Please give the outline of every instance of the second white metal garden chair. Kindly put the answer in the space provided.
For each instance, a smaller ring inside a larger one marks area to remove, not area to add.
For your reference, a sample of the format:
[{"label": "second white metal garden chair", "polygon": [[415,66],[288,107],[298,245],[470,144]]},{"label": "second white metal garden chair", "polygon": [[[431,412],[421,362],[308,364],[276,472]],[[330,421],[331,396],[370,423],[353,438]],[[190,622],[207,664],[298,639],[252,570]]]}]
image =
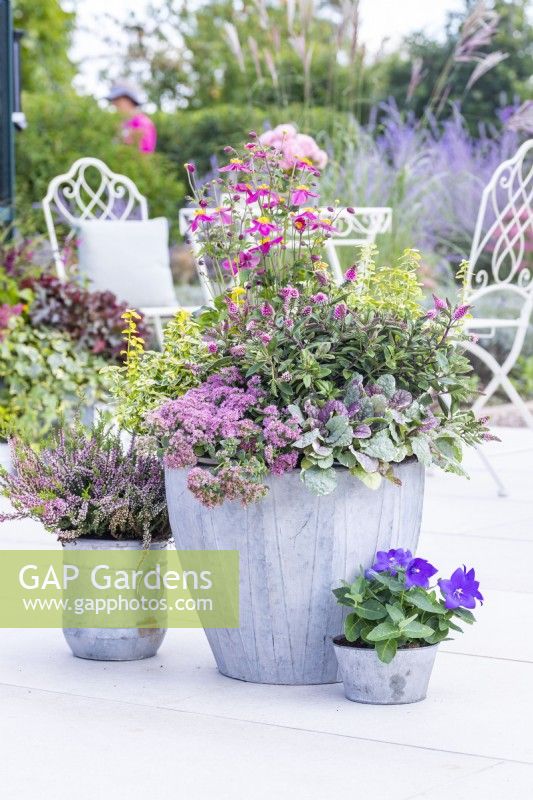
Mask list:
[{"label": "second white metal garden chair", "polygon": [[[533,305],[533,138],[522,145],[515,155],[497,168],[483,193],[470,254],[468,271],[466,277],[464,300],[473,306],[473,316],[465,321],[465,330],[479,338],[466,344],[466,349],[482,362],[492,375],[483,393],[472,406],[475,413],[480,413],[497,390],[505,393],[528,427],[533,428],[533,415],[508,376],[519,358],[528,331]],[[495,338],[497,331],[508,331],[512,342],[501,363],[483,344]],[[494,302],[498,298],[507,316],[476,316],[476,306],[483,308],[483,302]],[[480,450],[480,455],[498,485],[500,495],[507,493],[491,464]]]},{"label": "second white metal garden chair", "polygon": [[[354,213],[349,213],[346,208],[335,209],[335,226],[337,230],[330,239],[326,240],[325,249],[332,273],[336,281],[339,283],[344,279],[338,251],[338,247],[347,247],[356,248],[362,245],[373,243],[377,235],[389,231],[392,223],[392,209],[388,207],[361,207],[355,208]],[[196,208],[185,208],[180,210],[179,217],[180,233],[188,238],[195,261],[196,267],[204,297],[207,303],[212,303],[216,293],[205,265],[201,263],[200,253],[201,245],[201,235],[191,231],[190,225],[195,214]],[[324,209],[320,209],[321,215],[325,217],[331,217],[332,213]]]}]

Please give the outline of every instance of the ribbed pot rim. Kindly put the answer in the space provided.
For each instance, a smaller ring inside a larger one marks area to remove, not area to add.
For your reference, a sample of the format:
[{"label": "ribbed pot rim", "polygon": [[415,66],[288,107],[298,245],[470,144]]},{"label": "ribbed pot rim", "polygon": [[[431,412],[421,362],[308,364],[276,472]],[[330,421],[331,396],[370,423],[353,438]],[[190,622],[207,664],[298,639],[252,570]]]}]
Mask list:
[{"label": "ribbed pot rim", "polygon": [[[335,641],[338,638],[343,635],[339,633],[339,635],[332,637],[332,642],[335,648],[345,651],[352,651],[358,654],[365,654],[365,657],[372,657],[376,652],[375,648],[361,647],[355,647],[352,645],[341,644]],[[406,653],[415,654],[421,651],[427,652],[426,651],[438,648],[440,643],[432,645],[427,644],[417,647],[399,647],[396,653]]]},{"label": "ribbed pot rim", "polygon": [[[396,467],[400,467],[406,464],[416,463],[420,463],[415,456],[409,456],[400,462],[391,462],[393,469]],[[212,467],[217,466],[218,462],[213,459],[205,458],[199,458],[197,463],[201,466]],[[296,467],[276,477],[282,477],[285,475],[292,475],[301,471],[300,467]],[[338,470],[348,473],[349,469],[343,465],[335,463],[332,466],[332,468]],[[165,467],[169,471],[179,470],[184,468],[173,468]]]},{"label": "ribbed pot rim", "polygon": [[[79,547],[82,549],[144,549],[142,543],[142,539],[121,540],[96,537],[81,537],[60,543],[66,549],[72,549]],[[147,549],[165,549],[169,543],[170,539],[164,540],[152,541]]]}]

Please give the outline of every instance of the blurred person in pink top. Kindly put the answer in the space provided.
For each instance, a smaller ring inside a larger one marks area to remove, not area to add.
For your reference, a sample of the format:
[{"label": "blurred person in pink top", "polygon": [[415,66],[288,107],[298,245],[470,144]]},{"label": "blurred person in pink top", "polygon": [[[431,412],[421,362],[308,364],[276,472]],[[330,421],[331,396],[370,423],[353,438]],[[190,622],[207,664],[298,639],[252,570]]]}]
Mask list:
[{"label": "blurred person in pink top", "polygon": [[106,99],[115,107],[123,119],[122,126],[122,139],[126,144],[137,145],[139,151],[143,153],[150,153],[155,151],[157,138],[157,133],[155,125],[151,119],[141,111],[142,101],[138,89],[130,83],[124,81],[113,85]]}]

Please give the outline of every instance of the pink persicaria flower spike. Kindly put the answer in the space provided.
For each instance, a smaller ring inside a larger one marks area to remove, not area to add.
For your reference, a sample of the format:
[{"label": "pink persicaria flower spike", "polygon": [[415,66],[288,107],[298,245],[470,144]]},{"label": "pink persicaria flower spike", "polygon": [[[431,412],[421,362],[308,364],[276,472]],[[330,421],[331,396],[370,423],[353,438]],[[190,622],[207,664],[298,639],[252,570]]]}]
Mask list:
[{"label": "pink persicaria flower spike", "polygon": [[339,304],[335,306],[333,314],[335,319],[341,320],[345,318],[347,314],[348,310],[347,306],[343,303],[339,303]]},{"label": "pink persicaria flower spike", "polygon": [[218,172],[230,172],[234,171],[243,172],[249,172],[250,170],[248,163],[239,158],[232,158],[226,166],[219,168]]},{"label": "pink persicaria flower spike", "polygon": [[461,305],[457,307],[454,311],[452,315],[452,320],[457,321],[465,316],[470,310],[471,306],[464,304],[466,305]]},{"label": "pink persicaria flower spike", "polygon": [[345,281],[349,282],[353,282],[357,280],[358,272],[357,268],[354,264],[353,266],[349,267],[345,274]]},{"label": "pink persicaria flower spike", "polygon": [[317,193],[311,191],[307,185],[301,184],[294,189],[291,194],[291,204],[297,206],[302,205],[306,203],[310,197],[318,197]]},{"label": "pink persicaria flower spike", "polygon": [[251,234],[258,233],[263,237],[267,237],[273,232],[279,232],[281,229],[266,216],[262,216],[252,220],[252,225],[244,231]]},{"label": "pink persicaria flower spike", "polygon": [[431,296],[433,297],[434,307],[437,311],[445,310],[447,307],[446,301],[438,297],[434,294]]},{"label": "pink persicaria flower spike", "polygon": [[194,232],[198,229],[200,223],[212,223],[215,219],[214,215],[209,214],[203,209],[196,209],[194,213],[194,217],[191,221],[190,226],[191,231]]},{"label": "pink persicaria flower spike", "polygon": [[214,210],[219,219],[222,224],[227,225],[231,225],[233,220],[232,216],[232,212],[231,208],[222,207],[218,207]]},{"label": "pink persicaria flower spike", "polygon": [[263,302],[260,308],[260,312],[263,317],[272,317],[274,313],[274,310],[271,304],[267,302]]}]

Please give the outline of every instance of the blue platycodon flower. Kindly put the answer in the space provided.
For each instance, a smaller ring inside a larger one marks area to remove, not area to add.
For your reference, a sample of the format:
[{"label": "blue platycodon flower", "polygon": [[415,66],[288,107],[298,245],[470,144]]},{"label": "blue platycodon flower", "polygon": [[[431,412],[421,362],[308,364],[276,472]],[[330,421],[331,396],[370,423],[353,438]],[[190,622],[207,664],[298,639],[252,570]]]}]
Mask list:
[{"label": "blue platycodon flower", "polygon": [[399,569],[405,569],[413,559],[411,551],[398,548],[387,551],[377,551],[375,561],[369,572],[389,572],[392,576],[396,576]]},{"label": "blue platycodon flower", "polygon": [[468,609],[474,609],[478,599],[482,605],[483,597],[479,590],[479,582],[475,578],[475,572],[473,568],[467,571],[465,566],[456,569],[452,574],[450,579],[440,579],[438,583],[445,601],[446,608],[451,609],[455,609],[461,606]]},{"label": "blue platycodon flower", "polygon": [[406,589],[415,586],[426,589],[429,587],[430,578],[437,573],[437,569],[425,559],[421,558],[413,558],[406,567],[405,580]]}]

